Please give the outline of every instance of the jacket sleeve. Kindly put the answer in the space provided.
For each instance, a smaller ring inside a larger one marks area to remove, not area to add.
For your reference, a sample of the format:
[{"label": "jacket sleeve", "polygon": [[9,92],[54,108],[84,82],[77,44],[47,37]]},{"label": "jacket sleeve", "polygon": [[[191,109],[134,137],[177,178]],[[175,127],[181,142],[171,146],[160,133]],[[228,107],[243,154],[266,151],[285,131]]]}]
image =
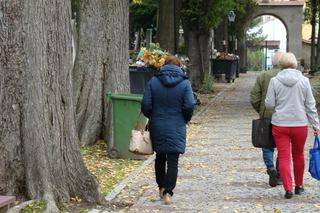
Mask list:
[{"label": "jacket sleeve", "polygon": [[273,109],[275,107],[276,101],[276,97],[275,93],[274,82],[273,77],[270,81],[267,92],[266,96],[265,103],[266,108],[271,109]]},{"label": "jacket sleeve", "polygon": [[261,76],[260,74],[257,78],[253,88],[252,89],[250,95],[250,102],[252,106],[255,110],[259,114],[262,96],[262,91],[261,80]]},{"label": "jacket sleeve", "polygon": [[152,77],[151,79],[148,83],[146,89],[145,89],[142,101],[141,108],[142,113],[148,118],[150,119],[152,112],[152,92],[151,87]]},{"label": "jacket sleeve", "polygon": [[184,93],[183,100],[183,104],[182,109],[183,115],[185,119],[186,123],[190,121],[192,117],[194,109],[196,103],[196,99],[195,101],[194,97],[190,81],[188,80],[187,79],[187,84]]},{"label": "jacket sleeve", "polygon": [[309,121],[313,127],[314,128],[318,129],[320,128],[318,115],[316,107],[316,102],[313,95],[311,86],[309,81],[308,79],[307,86],[306,100],[305,103],[306,113]]}]

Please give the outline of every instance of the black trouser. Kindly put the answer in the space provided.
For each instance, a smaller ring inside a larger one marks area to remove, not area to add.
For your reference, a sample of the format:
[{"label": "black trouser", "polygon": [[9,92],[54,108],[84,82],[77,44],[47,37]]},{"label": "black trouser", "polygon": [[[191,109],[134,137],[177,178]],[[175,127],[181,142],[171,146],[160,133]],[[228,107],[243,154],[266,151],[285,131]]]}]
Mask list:
[{"label": "black trouser", "polygon": [[[178,164],[179,154],[165,154],[157,153],[156,156],[155,163],[155,167],[156,181],[158,185],[159,189],[163,188],[165,189],[164,194],[168,192],[171,196],[173,195],[173,191],[171,191],[175,188],[177,179],[178,171]],[[167,164],[167,171],[166,168],[166,162]]]}]

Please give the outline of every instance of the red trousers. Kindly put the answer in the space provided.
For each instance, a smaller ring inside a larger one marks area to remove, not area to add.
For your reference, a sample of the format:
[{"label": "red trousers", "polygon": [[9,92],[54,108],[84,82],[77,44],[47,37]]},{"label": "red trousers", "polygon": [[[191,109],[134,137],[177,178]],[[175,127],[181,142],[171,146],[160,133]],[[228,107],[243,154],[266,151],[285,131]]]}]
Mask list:
[{"label": "red trousers", "polygon": [[295,186],[303,186],[303,178],[305,165],[304,154],[304,148],[308,132],[308,126],[298,127],[281,127],[273,125],[272,128],[272,134],[275,140],[276,146],[278,151],[279,165],[279,170],[280,174],[283,184],[285,190],[288,191],[288,190],[292,191],[293,187],[290,167],[291,163],[291,152],[292,154]]}]

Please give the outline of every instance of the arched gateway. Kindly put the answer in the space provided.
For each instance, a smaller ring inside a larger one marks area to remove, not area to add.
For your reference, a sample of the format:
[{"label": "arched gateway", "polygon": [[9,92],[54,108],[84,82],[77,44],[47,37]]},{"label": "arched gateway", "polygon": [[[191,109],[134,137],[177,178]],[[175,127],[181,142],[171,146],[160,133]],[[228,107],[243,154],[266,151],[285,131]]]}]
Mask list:
[{"label": "arched gateway", "polygon": [[287,32],[287,51],[293,52],[297,58],[302,58],[302,35],[303,13],[303,9],[304,1],[283,0],[281,1],[273,0],[275,1],[267,0],[259,1],[259,8],[252,16],[253,19],[259,16],[266,15],[270,15],[274,16],[283,22],[286,28]]}]

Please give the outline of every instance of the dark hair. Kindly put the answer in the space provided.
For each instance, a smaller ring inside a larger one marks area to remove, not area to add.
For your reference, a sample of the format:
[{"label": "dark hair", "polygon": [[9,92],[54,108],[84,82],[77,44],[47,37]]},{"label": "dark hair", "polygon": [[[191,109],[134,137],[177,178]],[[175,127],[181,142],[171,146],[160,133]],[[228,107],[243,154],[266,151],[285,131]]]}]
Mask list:
[{"label": "dark hair", "polygon": [[178,58],[172,55],[170,55],[166,57],[165,60],[165,64],[171,64],[176,65],[180,67],[182,64],[181,60]]}]

